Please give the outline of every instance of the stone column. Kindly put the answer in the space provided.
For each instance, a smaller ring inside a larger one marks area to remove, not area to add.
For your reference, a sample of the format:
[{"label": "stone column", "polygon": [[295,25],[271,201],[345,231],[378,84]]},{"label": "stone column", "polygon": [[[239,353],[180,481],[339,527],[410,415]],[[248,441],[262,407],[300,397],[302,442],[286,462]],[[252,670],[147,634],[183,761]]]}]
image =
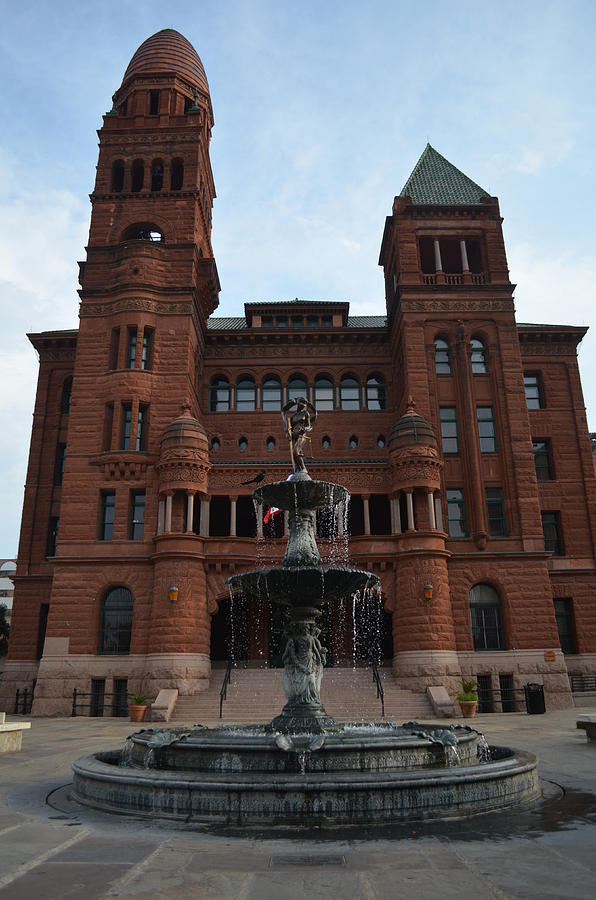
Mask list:
[{"label": "stone column", "polygon": [[362,495],[363,504],[364,526],[364,534],[368,536],[371,532],[370,529],[370,518],[369,499],[369,495]]},{"label": "stone column", "polygon": [[392,533],[397,534],[401,534],[402,530],[400,504],[400,495],[391,498],[392,526]]},{"label": "stone column", "polygon": [[438,239],[434,239],[434,249],[435,267],[437,272],[442,272],[442,263],[440,249],[440,244]]},{"label": "stone column", "polygon": [[433,494],[430,490],[427,494],[428,509],[429,519],[429,525],[431,530],[436,530],[436,522],[435,513],[434,498]]},{"label": "stone column", "polygon": [[413,499],[413,495],[412,491],[407,491],[406,494],[407,512],[408,526],[408,530],[415,530],[414,513]]},{"label": "stone column", "polygon": [[158,500],[158,511],[157,534],[159,535],[163,534],[164,530],[165,508],[165,503],[164,498],[160,496]]},{"label": "stone column", "polygon": [[172,529],[172,503],[173,493],[168,491],[166,495],[165,510],[165,524],[164,528],[166,533],[170,533]]},{"label": "stone column", "polygon": [[209,536],[209,522],[210,500],[206,495],[201,501],[199,530],[201,536],[205,537]]},{"label": "stone column", "polygon": [[194,498],[195,494],[191,491],[187,491],[187,508],[186,533],[192,533],[193,529],[194,507]]},{"label": "stone column", "polygon": [[461,239],[460,242],[460,248],[462,267],[463,272],[469,272],[469,264],[468,260],[466,244],[465,239]]},{"label": "stone column", "polygon": [[237,500],[237,496],[230,496],[230,536],[235,538],[236,534],[236,516]]},{"label": "stone column", "polygon": [[440,496],[435,496],[434,500],[435,506],[435,510],[436,526],[439,531],[443,531],[443,524],[442,505]]}]

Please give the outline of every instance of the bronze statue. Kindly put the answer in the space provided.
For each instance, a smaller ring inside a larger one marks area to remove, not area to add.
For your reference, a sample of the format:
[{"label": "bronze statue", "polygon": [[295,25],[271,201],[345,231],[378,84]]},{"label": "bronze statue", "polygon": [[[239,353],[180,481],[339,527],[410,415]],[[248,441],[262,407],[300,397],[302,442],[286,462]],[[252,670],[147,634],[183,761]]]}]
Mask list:
[{"label": "bronze statue", "polygon": [[[304,444],[308,439],[307,434],[311,431],[317,415],[314,405],[302,396],[291,400],[282,407],[282,417],[286,436],[290,442],[290,447],[293,471],[297,473],[306,473],[306,467],[304,461]],[[289,415],[288,414],[295,406],[295,411]]]}]

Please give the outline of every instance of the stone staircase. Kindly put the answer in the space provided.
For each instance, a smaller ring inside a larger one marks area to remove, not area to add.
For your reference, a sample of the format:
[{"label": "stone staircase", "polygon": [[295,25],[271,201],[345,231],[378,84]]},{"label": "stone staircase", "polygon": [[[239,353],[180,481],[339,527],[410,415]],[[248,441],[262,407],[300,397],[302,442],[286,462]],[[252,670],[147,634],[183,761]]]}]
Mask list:
[{"label": "stone staircase", "polygon": [[[282,669],[237,668],[232,671],[232,678],[228,686],[227,698],[223,705],[223,717],[219,720],[219,698],[225,670],[217,668],[213,671],[209,688],[199,694],[179,696],[171,722],[215,724],[220,721],[227,723],[244,724],[268,722],[281,711],[286,701],[282,686]],[[323,677],[321,696],[326,712],[339,721],[378,721],[382,720],[380,699],[377,698],[371,670],[367,668],[327,668]],[[425,694],[414,693],[396,686],[391,669],[380,669],[385,696],[385,718],[400,722],[414,720],[427,721],[435,717],[431,706]]]}]

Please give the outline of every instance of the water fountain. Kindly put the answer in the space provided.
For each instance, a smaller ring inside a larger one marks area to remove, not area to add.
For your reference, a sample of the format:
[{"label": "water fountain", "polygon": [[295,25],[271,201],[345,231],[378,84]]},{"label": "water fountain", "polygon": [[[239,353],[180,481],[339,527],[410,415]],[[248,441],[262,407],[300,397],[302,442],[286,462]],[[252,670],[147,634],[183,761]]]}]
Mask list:
[{"label": "water fountain", "polygon": [[306,825],[366,824],[465,815],[512,806],[540,796],[535,758],[530,754],[501,747],[488,748],[483,735],[468,726],[407,723],[339,724],[324,711],[319,692],[326,658],[317,623],[323,605],[377,586],[379,580],[371,573],[347,567],[322,565],[315,538],[316,509],[335,509],[347,500],[347,491],[337,484],[311,480],[304,463],[304,442],[317,414],[305,398],[287,403],[282,412],[292,456],[293,472],[287,481],[263,485],[254,492],[256,502],[289,512],[289,538],[282,566],[236,574],[228,580],[232,592],[244,592],[283,606],[287,614],[283,685],[288,700],[281,713],[267,725],[144,729],[129,736],[124,750],[103,751],[80,759],[74,765],[73,798],[82,804],[108,811],[195,823]]}]

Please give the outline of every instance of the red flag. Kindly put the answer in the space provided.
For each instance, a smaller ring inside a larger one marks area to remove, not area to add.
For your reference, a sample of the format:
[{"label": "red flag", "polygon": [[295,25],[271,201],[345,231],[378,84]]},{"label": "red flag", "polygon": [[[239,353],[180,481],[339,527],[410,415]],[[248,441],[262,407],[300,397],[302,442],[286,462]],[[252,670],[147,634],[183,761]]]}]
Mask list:
[{"label": "red flag", "polygon": [[265,524],[269,523],[273,518],[276,515],[282,512],[281,508],[274,507],[270,507],[265,514],[264,519]]}]

